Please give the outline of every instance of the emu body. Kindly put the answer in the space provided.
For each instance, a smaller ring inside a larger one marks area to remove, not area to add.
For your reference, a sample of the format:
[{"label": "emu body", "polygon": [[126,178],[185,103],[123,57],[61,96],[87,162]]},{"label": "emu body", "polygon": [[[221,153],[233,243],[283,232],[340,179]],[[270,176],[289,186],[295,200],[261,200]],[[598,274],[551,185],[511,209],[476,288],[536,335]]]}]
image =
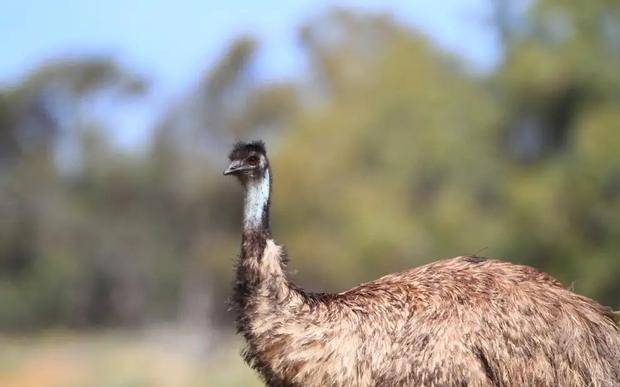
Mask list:
[{"label": "emu body", "polygon": [[569,291],[553,278],[530,267],[474,257],[459,257],[439,261],[404,272],[389,275],[338,294],[308,294],[290,282],[285,273],[286,253],[272,240],[269,224],[271,181],[268,161],[262,143],[237,144],[231,155],[232,165],[227,172],[238,176],[246,188],[246,203],[241,252],[237,266],[235,287],[232,302],[237,314],[237,328],[246,340],[245,359],[270,386],[614,386],[620,385],[620,333],[610,310],[587,298]]}]

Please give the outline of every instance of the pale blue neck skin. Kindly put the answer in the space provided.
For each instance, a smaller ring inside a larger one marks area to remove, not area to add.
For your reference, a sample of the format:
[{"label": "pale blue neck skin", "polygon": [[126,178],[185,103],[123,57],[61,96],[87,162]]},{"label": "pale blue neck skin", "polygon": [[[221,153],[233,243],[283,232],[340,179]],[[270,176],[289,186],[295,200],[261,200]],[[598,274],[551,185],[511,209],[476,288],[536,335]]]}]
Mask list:
[{"label": "pale blue neck skin", "polygon": [[247,182],[244,211],[244,228],[247,230],[257,230],[265,225],[265,221],[264,217],[267,216],[265,209],[269,201],[270,193],[270,174],[269,169],[266,169],[263,178]]}]

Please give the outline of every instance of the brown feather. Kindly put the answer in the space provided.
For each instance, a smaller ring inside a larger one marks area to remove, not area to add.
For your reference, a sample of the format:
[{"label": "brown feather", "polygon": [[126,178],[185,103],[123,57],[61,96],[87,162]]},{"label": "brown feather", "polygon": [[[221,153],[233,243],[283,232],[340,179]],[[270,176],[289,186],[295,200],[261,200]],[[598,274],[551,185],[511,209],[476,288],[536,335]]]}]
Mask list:
[{"label": "brown feather", "polygon": [[245,263],[254,270],[260,283],[241,312],[239,329],[247,339],[246,360],[263,375],[268,384],[274,386],[421,386],[525,386],[620,386],[620,335],[610,310],[585,297],[572,293],[551,277],[532,268],[494,260],[479,261],[470,257],[459,257],[440,261],[404,272],[389,275],[339,294],[306,294],[289,283],[280,264],[280,248],[268,239],[264,251],[254,263]]}]

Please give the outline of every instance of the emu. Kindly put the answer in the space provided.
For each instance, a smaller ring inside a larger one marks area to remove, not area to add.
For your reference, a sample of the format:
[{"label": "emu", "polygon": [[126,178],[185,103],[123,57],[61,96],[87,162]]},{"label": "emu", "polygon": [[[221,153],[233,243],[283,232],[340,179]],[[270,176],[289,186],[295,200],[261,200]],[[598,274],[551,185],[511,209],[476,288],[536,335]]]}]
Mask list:
[{"label": "emu", "polygon": [[229,157],[231,162],[224,174],[236,176],[245,188],[245,200],[241,252],[236,267],[236,279],[231,303],[236,313],[237,328],[247,342],[243,355],[248,364],[258,372],[268,386],[620,386],[620,333],[611,310],[583,296],[573,293],[552,277],[533,268],[474,256],[463,256],[439,261],[399,273],[391,274],[337,294],[305,292],[290,281],[285,273],[286,255],[284,249],[273,241],[270,229],[270,213],[272,177],[265,147],[261,141],[236,143]]}]

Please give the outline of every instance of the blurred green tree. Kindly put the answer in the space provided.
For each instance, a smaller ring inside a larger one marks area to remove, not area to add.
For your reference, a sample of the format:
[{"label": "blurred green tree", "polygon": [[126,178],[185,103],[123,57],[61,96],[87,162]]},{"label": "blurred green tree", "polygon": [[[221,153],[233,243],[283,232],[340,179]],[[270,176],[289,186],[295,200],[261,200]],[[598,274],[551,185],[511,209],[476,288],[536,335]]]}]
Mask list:
[{"label": "blurred green tree", "polygon": [[105,305],[100,309],[106,314],[105,302],[97,296],[96,284],[87,282],[80,247],[85,245],[78,230],[83,222],[96,223],[79,213],[80,204],[72,194],[70,179],[63,169],[61,153],[65,139],[78,139],[87,133],[92,121],[85,106],[89,100],[107,92],[125,96],[139,94],[146,87],[143,80],[124,71],[114,63],[104,59],[89,59],[54,62],[40,68],[18,85],[0,91],[0,137],[3,141],[0,147],[0,218],[0,304],[4,305],[0,313],[0,325],[16,328],[23,328],[70,320],[76,321],[79,307],[86,301]]},{"label": "blurred green tree", "polygon": [[447,256],[476,253],[537,266],[583,293],[620,308],[620,241],[620,72],[620,4],[601,0],[587,2],[540,0],[525,8],[496,0],[495,22],[504,46],[504,61],[490,74],[474,74],[457,58],[441,51],[419,33],[398,24],[391,17],[336,11],[319,16],[300,29],[299,38],[308,58],[308,77],[297,81],[266,83],[256,78],[253,68],[258,44],[251,36],[234,40],[218,62],[206,70],[196,86],[162,112],[144,153],[121,152],[111,141],[108,124],[92,115],[92,101],[105,95],[140,96],[147,86],[144,80],[105,59],[59,62],[42,67],[21,83],[0,90],[0,280],[0,327],[23,328],[64,324],[90,326],[176,319],[203,327],[207,318],[227,320],[226,301],[231,279],[231,263],[239,242],[240,192],[233,182],[219,178],[229,146],[235,139],[259,137],[268,141],[275,173],[274,228],[276,238],[288,247],[301,284],[311,289],[340,290],[370,278]]}]

